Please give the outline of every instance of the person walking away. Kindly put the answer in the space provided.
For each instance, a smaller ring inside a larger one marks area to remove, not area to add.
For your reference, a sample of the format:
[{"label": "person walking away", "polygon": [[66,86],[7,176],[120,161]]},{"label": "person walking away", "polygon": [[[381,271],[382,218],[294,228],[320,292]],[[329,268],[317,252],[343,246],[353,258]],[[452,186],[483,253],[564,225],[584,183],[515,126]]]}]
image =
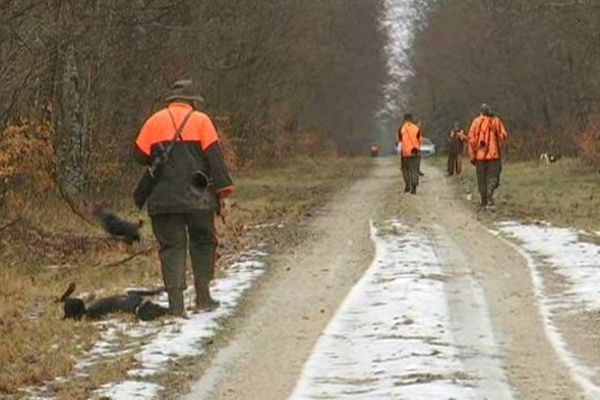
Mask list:
[{"label": "person walking away", "polygon": [[401,166],[403,177],[405,184],[405,192],[409,192],[416,195],[416,190],[419,183],[419,172],[421,140],[421,134],[420,129],[415,122],[412,114],[405,114],[403,123],[397,134],[397,140],[401,145]]},{"label": "person walking away", "polygon": [[453,128],[449,133],[447,141],[448,152],[447,171],[449,176],[458,175],[462,175],[462,159],[464,152],[464,145],[467,141],[467,137],[464,131],[460,127],[459,123],[455,123]]},{"label": "person walking away", "polygon": [[471,125],[468,137],[468,150],[471,163],[475,165],[476,169],[478,189],[481,197],[481,208],[484,209],[494,206],[494,192],[498,187],[500,183],[502,147],[508,138],[508,134],[500,118],[494,115],[487,104],[483,104],[480,109],[480,115],[474,119]]},{"label": "person walking away", "polygon": [[[151,219],[153,232],[158,242],[162,276],[168,296],[170,315],[185,316],[183,292],[186,288],[185,269],[187,251],[190,255],[196,296],[195,305],[198,311],[211,309],[219,305],[210,295],[209,284],[213,278],[217,243],[214,222],[216,212],[226,213],[228,204],[227,197],[234,193],[234,187],[225,164],[218,134],[210,118],[206,114],[195,110],[203,98],[195,93],[192,80],[181,80],[173,85],[171,94],[166,98],[167,106],[150,117],[144,124],[135,142],[134,151],[137,161],[145,165],[150,165],[156,157],[163,157],[165,147],[172,145],[160,174],[147,200],[148,213]],[[200,176],[206,178],[206,186],[199,189],[191,183]]]}]

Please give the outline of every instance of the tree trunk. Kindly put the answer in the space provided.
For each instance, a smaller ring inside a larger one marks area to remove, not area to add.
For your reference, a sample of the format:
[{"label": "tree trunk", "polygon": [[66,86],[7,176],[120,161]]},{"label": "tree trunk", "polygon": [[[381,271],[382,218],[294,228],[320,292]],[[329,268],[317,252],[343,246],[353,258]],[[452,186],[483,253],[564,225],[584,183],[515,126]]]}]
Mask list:
[{"label": "tree trunk", "polygon": [[60,173],[60,183],[66,191],[72,194],[79,194],[86,191],[88,181],[89,137],[82,102],[80,74],[77,65],[74,43],[67,46],[65,54],[61,85],[61,128],[64,141],[65,160]]}]

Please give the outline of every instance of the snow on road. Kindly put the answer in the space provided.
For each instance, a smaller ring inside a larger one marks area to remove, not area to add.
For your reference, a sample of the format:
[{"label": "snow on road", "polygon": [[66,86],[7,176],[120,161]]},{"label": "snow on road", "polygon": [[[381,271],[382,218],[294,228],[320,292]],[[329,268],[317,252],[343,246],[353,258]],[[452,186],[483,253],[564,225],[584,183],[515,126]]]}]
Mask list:
[{"label": "snow on road", "polygon": [[[350,293],[316,345],[312,355],[306,364],[301,378],[290,400],[319,399],[390,399],[431,400],[440,399],[483,400],[489,391],[482,388],[490,382],[484,371],[468,369],[462,361],[472,349],[462,348],[456,345],[452,335],[449,307],[446,295],[446,281],[448,277],[431,241],[425,236],[394,220],[386,228],[372,233],[376,246],[376,256],[370,268]],[[497,384],[504,387],[493,400],[513,398],[503,378]],[[498,364],[495,354],[479,354],[478,357],[487,357],[489,365]]]},{"label": "snow on road", "polygon": [[589,310],[595,310],[600,309],[600,297],[597,290],[600,286],[600,245],[583,241],[579,238],[584,233],[570,228],[558,228],[545,223],[525,225],[515,222],[504,222],[497,225],[501,232],[519,241],[523,249],[529,254],[539,259],[538,268],[548,267],[565,278],[570,283],[570,288],[562,294],[560,298],[553,298],[554,302],[569,307],[582,306]]},{"label": "snow on road", "polygon": [[[580,239],[584,233],[571,228],[558,228],[545,223],[537,224],[522,224],[518,222],[507,221],[497,224],[499,232],[518,244],[511,243],[527,260],[531,273],[541,314],[545,324],[547,336],[575,382],[583,389],[589,399],[600,399],[600,388],[594,381],[597,375],[597,369],[586,365],[572,353],[564,339],[562,332],[554,321],[555,314],[562,309],[568,312],[574,312],[584,310],[598,310],[600,306],[597,290],[600,280],[600,246]],[[547,288],[547,274],[548,270],[563,277],[566,288],[558,292],[550,292]]]}]

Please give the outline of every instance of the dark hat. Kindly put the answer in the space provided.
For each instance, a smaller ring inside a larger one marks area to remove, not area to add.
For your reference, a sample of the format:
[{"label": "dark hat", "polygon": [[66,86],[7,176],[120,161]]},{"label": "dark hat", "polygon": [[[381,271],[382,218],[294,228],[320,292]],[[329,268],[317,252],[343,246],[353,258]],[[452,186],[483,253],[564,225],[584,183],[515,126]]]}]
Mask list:
[{"label": "dark hat", "polygon": [[172,87],[172,91],[170,95],[166,99],[167,102],[178,100],[182,100],[203,102],[204,100],[202,96],[198,95],[195,91],[194,85],[192,80],[181,80],[174,83]]}]

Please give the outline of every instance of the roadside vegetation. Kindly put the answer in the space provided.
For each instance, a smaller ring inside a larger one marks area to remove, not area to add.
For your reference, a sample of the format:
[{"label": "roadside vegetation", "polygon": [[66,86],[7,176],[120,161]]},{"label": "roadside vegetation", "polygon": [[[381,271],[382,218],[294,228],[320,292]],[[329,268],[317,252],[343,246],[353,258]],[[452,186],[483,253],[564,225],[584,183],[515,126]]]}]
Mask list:
[{"label": "roadside vegetation", "polygon": [[[600,171],[577,158],[564,158],[557,163],[548,165],[537,161],[515,162],[508,162],[504,164],[497,201],[497,209],[493,218],[529,221],[545,221],[557,226],[575,227],[595,232],[600,230]],[[446,178],[456,181],[459,194],[463,199],[470,195],[474,208],[479,201],[474,168],[465,159],[465,171],[461,177]],[[446,156],[438,156],[433,163],[445,171]]]},{"label": "roadside vegetation", "polygon": [[[102,295],[121,293],[129,286],[161,286],[160,270],[149,223],[143,227],[144,240],[142,244],[129,247],[107,238],[96,226],[90,225],[71,211],[60,198],[48,195],[46,199],[37,199],[36,206],[19,221],[0,231],[0,312],[0,398],[19,398],[25,396],[21,389],[68,375],[79,357],[89,350],[105,326],[101,323],[62,321],[62,305],[55,302],[70,282],[77,282],[77,294]],[[310,215],[310,210],[327,199],[331,193],[363,176],[369,171],[371,160],[366,158],[322,158],[298,158],[284,165],[233,174],[239,190],[236,196],[236,206],[226,225],[220,227],[222,246],[219,268],[224,268],[238,251],[250,248],[260,240],[275,248],[281,248],[299,239],[295,223]],[[86,394],[104,383],[117,380],[135,362],[131,355],[117,355],[99,366],[89,375],[54,383],[48,388],[61,399],[86,398]],[[141,215],[132,212],[127,198],[115,197],[109,205],[132,220]],[[285,229],[252,231],[250,226],[265,223],[283,224]],[[87,210],[81,209],[81,215],[87,215]],[[121,262],[132,255],[131,261]]]}]

